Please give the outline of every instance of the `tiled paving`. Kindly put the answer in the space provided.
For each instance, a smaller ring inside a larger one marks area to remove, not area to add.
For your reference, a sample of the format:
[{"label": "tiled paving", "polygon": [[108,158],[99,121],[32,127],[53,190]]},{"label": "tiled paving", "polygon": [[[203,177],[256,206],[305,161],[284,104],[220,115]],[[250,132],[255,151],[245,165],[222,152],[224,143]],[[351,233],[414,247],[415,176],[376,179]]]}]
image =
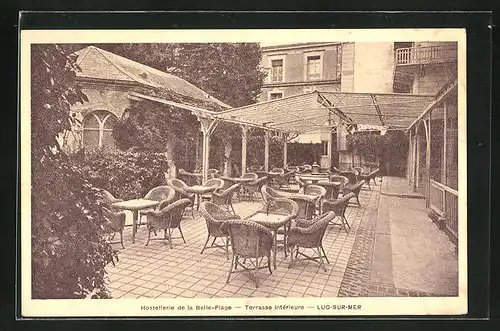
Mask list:
[{"label": "tiled paving", "polygon": [[[131,244],[131,228],[128,226],[124,234],[125,248],[115,245],[120,251],[119,255],[120,261],[114,266],[107,267],[110,282],[108,286],[113,298],[158,298],[265,297],[338,297],[361,221],[366,211],[377,207],[378,187],[371,190],[362,190],[360,196],[362,207],[354,205],[347,208],[346,216],[352,226],[348,234],[338,226],[329,226],[322,244],[331,263],[326,266],[326,273],[317,263],[310,261],[298,261],[292,268],[288,268],[289,258],[285,258],[283,250],[277,252],[277,267],[271,275],[263,268],[259,274],[259,285],[258,289],[246,272],[231,276],[230,283],[225,283],[230,262],[226,259],[224,250],[212,249],[199,254],[206,239],[207,230],[204,219],[195,211],[195,220],[188,213],[182,222],[182,227],[187,243],[183,243],[181,239],[174,239],[174,246],[172,250],[164,241],[152,241],[145,247],[147,233],[145,225],[139,228],[135,244]],[[262,209],[262,203],[256,200],[235,202],[234,206],[237,214],[244,219]]]}]

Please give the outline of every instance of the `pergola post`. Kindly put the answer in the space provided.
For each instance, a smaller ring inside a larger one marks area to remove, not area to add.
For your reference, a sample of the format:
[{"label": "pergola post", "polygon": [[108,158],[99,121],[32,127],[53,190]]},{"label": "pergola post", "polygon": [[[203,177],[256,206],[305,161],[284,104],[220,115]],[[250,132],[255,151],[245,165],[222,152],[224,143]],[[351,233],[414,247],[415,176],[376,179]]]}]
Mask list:
[{"label": "pergola post", "polygon": [[241,173],[243,176],[246,172],[247,154],[247,144],[248,130],[248,126],[244,125],[241,125],[242,133],[242,156],[241,169]]},{"label": "pergola post", "polygon": [[288,135],[285,133],[283,133],[283,167],[285,170],[288,163],[287,158],[287,143]]},{"label": "pergola post", "polygon": [[213,119],[204,117],[197,117],[201,125],[201,130],[203,134],[202,167],[202,183],[206,182],[208,179],[209,160],[210,144],[210,138],[218,122]]},{"label": "pergola post", "polygon": [[264,171],[268,172],[269,170],[269,140],[270,132],[266,130],[264,133]]},{"label": "pergola post", "polygon": [[442,167],[443,171],[442,176],[442,184],[447,185],[447,172],[446,174],[447,166],[447,115],[447,105],[446,100],[443,105],[443,117],[444,123],[443,130],[443,162]]}]

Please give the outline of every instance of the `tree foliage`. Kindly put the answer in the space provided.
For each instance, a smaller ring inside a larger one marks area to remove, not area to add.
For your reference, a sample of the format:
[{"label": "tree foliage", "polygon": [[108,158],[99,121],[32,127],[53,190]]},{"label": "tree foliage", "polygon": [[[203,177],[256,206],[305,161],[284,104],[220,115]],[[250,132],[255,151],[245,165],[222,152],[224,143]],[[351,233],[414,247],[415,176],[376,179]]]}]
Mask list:
[{"label": "tree foliage", "polygon": [[99,297],[107,297],[105,270],[106,265],[115,261],[117,255],[102,236],[103,224],[109,221],[103,212],[105,208],[98,202],[100,196],[97,188],[93,187],[85,178],[79,166],[72,163],[59,148],[57,137],[71,126],[70,107],[76,103],[84,103],[87,99],[75,82],[75,72],[78,68],[75,63],[75,58],[66,54],[62,48],[55,44],[45,45],[32,45],[31,62],[31,152],[32,177],[31,198],[32,260],[32,297],[38,299],[61,298],[84,298],[93,292]]},{"label": "tree foliage", "polygon": [[88,154],[83,161],[77,161],[88,181],[97,187],[110,191],[115,197],[126,200],[144,197],[152,188],[165,184],[165,174],[168,169],[168,162],[166,154],[150,152],[117,151],[113,153],[102,153]]},{"label": "tree foliage", "polygon": [[143,44],[129,43],[127,44],[97,44],[96,46],[165,72],[173,74],[188,81],[218,99],[234,107],[244,106],[256,102],[261,90],[265,73],[260,70],[259,66],[262,55],[259,44],[255,43],[155,43]]},{"label": "tree foliage", "polygon": [[128,115],[116,124],[113,131],[113,136],[118,148],[124,150],[132,148],[142,151],[146,151],[158,153],[169,153],[176,165],[182,168],[192,170],[195,166],[197,138],[200,132],[199,125],[195,116],[186,111],[169,106],[145,101],[141,101],[128,110]]}]

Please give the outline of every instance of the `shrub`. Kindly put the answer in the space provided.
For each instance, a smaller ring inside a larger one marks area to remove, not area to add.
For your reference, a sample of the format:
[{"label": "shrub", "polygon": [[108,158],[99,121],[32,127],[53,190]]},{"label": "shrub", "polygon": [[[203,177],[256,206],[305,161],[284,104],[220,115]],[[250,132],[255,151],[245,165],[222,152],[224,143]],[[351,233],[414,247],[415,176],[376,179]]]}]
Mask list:
[{"label": "shrub", "polygon": [[31,198],[32,260],[32,298],[38,299],[75,298],[84,298],[93,293],[98,297],[107,297],[105,270],[106,265],[113,262],[117,257],[110,245],[103,240],[101,228],[103,224],[108,221],[102,213],[103,209],[99,201],[98,191],[85,178],[83,172],[60,151],[57,138],[72,126],[73,120],[69,115],[71,106],[77,103],[84,103],[87,99],[75,81],[77,67],[75,57],[67,54],[56,44],[38,44],[31,47],[31,80],[32,84],[31,111]]},{"label": "shrub", "polygon": [[75,161],[75,164],[79,164],[91,184],[110,192],[118,198],[126,200],[145,196],[150,189],[165,184],[165,174],[168,170],[168,161],[166,155],[161,153],[146,152],[117,151],[113,153],[103,153],[87,154],[82,161]]},{"label": "shrub", "polygon": [[110,263],[114,263],[117,256],[110,245],[104,241],[101,231],[103,224],[108,221],[102,213],[103,209],[96,199],[98,192],[84,177],[81,170],[62,156],[56,157],[52,156],[43,158],[33,166],[32,190],[32,297],[36,299],[58,299],[85,298],[89,293],[96,292],[99,297],[104,298],[108,296],[105,284],[105,266]]}]

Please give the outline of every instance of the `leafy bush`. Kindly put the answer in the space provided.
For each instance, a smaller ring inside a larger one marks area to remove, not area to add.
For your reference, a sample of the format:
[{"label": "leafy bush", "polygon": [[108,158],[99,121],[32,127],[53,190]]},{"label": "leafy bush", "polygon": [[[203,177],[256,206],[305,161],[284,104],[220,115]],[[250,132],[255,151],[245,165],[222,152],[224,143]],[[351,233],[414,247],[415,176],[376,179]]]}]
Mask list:
[{"label": "leafy bush", "polygon": [[32,273],[32,297],[36,299],[75,298],[84,298],[93,292],[95,297],[107,297],[105,270],[106,265],[114,262],[117,257],[111,246],[103,240],[102,231],[103,224],[108,221],[104,215],[102,206],[98,201],[100,197],[97,190],[85,178],[79,166],[70,161],[60,150],[57,137],[71,128],[70,107],[77,103],[83,103],[88,100],[75,82],[77,67],[75,57],[67,55],[57,44],[38,44],[31,47],[31,80],[32,84],[31,113],[31,160],[32,170],[31,185]]},{"label": "leafy bush", "polygon": [[131,148],[135,148],[140,151],[161,153],[166,152],[170,154],[178,168],[183,168],[187,170],[194,170],[196,159],[195,155],[196,151],[197,138],[199,137],[200,127],[195,116],[186,111],[170,106],[145,101],[137,102],[134,107],[130,108],[128,117],[123,119],[114,126],[113,134],[117,147],[122,150],[127,150]]},{"label": "leafy bush", "polygon": [[145,152],[118,151],[114,153],[105,153],[87,154],[83,161],[77,161],[80,165],[86,177],[92,185],[106,190],[112,193],[115,197],[126,200],[143,197],[147,194],[148,191],[156,186],[165,185],[165,174],[168,170],[168,159],[163,153]]},{"label": "leafy bush", "polygon": [[84,177],[78,166],[61,156],[46,157],[33,164],[32,195],[32,297],[38,299],[58,299],[85,298],[90,292],[96,292],[99,297],[107,297],[107,291],[105,287],[105,266],[110,263],[114,263],[117,256],[110,245],[104,241],[101,231],[104,223],[108,221],[104,215],[102,206],[97,202],[98,192]]}]

